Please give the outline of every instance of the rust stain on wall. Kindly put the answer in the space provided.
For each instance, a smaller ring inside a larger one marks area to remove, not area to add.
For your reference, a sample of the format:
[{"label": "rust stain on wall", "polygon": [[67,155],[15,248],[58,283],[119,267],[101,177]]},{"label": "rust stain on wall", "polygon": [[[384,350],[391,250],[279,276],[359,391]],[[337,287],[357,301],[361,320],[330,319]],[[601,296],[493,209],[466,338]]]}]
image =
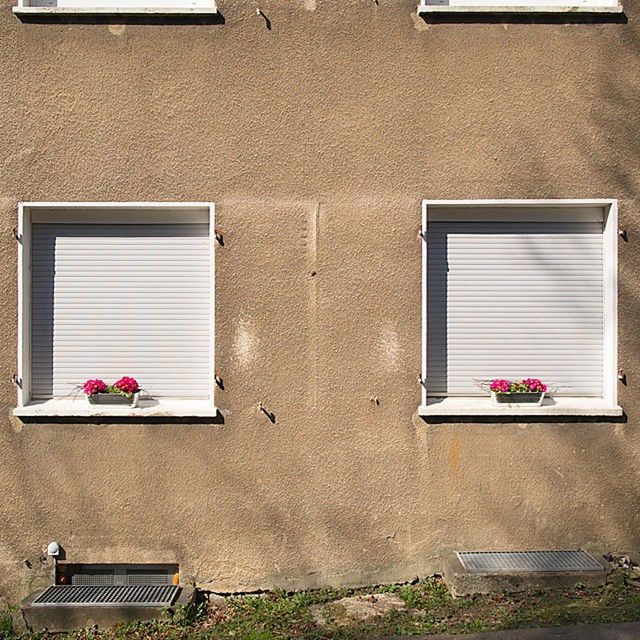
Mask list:
[{"label": "rust stain on wall", "polygon": [[460,439],[458,435],[454,435],[451,444],[449,448],[448,457],[448,463],[450,468],[454,474],[458,474],[460,469]]}]

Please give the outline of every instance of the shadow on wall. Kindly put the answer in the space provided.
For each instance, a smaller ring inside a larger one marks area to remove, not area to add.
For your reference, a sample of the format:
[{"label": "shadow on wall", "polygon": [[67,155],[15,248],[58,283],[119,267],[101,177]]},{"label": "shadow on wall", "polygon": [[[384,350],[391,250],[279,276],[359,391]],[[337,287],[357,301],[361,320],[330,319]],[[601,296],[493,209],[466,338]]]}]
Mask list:
[{"label": "shadow on wall", "polygon": [[584,24],[628,24],[628,18],[625,13],[579,13],[575,14],[567,13],[542,13],[538,14],[526,13],[522,14],[492,13],[435,13],[420,15],[427,24],[502,24],[559,25]]},{"label": "shadow on wall", "polygon": [[[536,145],[538,139],[523,125],[515,140],[526,147],[527,165],[520,170],[512,163],[496,166],[496,183],[529,197],[621,197],[621,220],[629,230],[629,243],[621,246],[621,365],[631,373],[621,401],[632,417],[629,425],[531,425],[525,428],[454,425],[439,428],[444,437],[420,424],[425,441],[444,440],[448,432],[458,435],[456,469],[467,478],[455,486],[440,443],[431,450],[416,438],[407,458],[412,486],[403,477],[396,481],[397,463],[389,464],[381,480],[376,473],[393,456],[394,440],[374,453],[362,453],[349,425],[338,425],[343,457],[335,461],[321,438],[337,438],[331,415],[318,419],[322,430],[308,435],[308,449],[292,453],[290,426],[278,413],[278,428],[262,440],[247,413],[233,416],[237,431],[192,425],[187,433],[170,425],[124,429],[106,426],[100,441],[108,444],[108,452],[95,451],[95,434],[90,427],[62,425],[37,438],[29,436],[29,425],[18,438],[6,428],[0,436],[17,455],[5,464],[11,466],[2,529],[2,558],[8,558],[20,579],[30,580],[20,563],[27,549],[37,555],[39,545],[48,542],[25,537],[25,532],[76,532],[77,540],[91,539],[96,546],[116,544],[137,549],[170,548],[178,557],[191,558],[198,581],[256,577],[256,581],[323,582],[327,566],[358,567],[399,566],[430,545],[474,547],[477,539],[526,546],[555,538],[561,546],[578,546],[602,540],[640,547],[637,506],[640,501],[640,438],[635,407],[640,405],[638,385],[631,372],[640,371],[637,340],[640,311],[640,255],[635,243],[640,237],[639,201],[640,111],[638,86],[640,48],[636,25],[626,25],[610,35],[625,40],[625,47],[612,49],[639,53],[629,60],[600,54],[592,112],[576,112],[576,117],[597,128],[594,136],[580,138],[578,125],[573,142],[585,158],[584,167],[604,176],[598,187],[609,193],[568,193],[555,171],[562,160]],[[384,521],[402,532],[394,539],[376,519],[380,503],[388,506]],[[527,494],[527,476],[534,472],[538,484],[535,496]],[[55,477],[46,478],[37,469],[49,469],[55,459]],[[357,512],[347,498],[356,493],[361,499]],[[436,527],[449,535],[440,540],[430,532]],[[319,424],[299,424],[300,430],[315,431]],[[564,516],[569,514],[573,529],[567,532]],[[252,429],[243,441],[237,432]],[[468,434],[478,433],[477,448]],[[251,452],[242,449],[243,443],[252,443]],[[455,524],[465,517],[464,531]],[[71,554],[75,545],[63,539]]]},{"label": "shadow on wall", "polygon": [[[563,161],[540,147],[535,135],[527,130],[528,123],[522,123],[518,137],[526,153],[526,166],[504,165],[503,172],[517,192],[533,197],[620,198],[620,225],[628,230],[628,242],[619,241],[619,367],[626,372],[640,372],[640,354],[637,335],[640,328],[640,241],[640,172],[637,160],[640,154],[640,94],[638,87],[640,52],[640,28],[636,21],[621,27],[611,27],[610,37],[617,41],[614,46],[604,38],[593,63],[596,68],[586,101],[592,105],[589,110],[576,109],[574,126],[570,129],[571,143],[583,162],[577,165],[585,174],[576,176],[576,184],[587,185],[591,174],[602,178],[587,189],[577,186],[567,193],[565,173],[554,171],[553,160]],[[640,502],[640,430],[637,408],[640,404],[640,380],[629,375],[629,387],[618,385],[620,403],[629,415],[628,424],[564,425],[544,427],[557,443],[552,457],[547,450],[529,449],[516,457],[497,450],[487,464],[517,464],[525,458],[527,468],[535,468],[537,479],[550,499],[547,505],[533,502],[531,496],[524,494],[513,504],[531,514],[531,539],[519,531],[513,513],[505,508],[505,485],[493,485],[490,479],[479,476],[472,490],[483,496],[482,505],[491,507],[481,515],[478,523],[503,533],[502,537],[524,545],[542,532],[569,546],[596,545],[604,541],[618,551],[639,551],[640,547],[637,506]],[[560,491],[564,491],[564,499],[573,522],[580,525],[567,532],[565,522],[558,520],[552,508]],[[526,435],[537,427],[522,425],[521,446],[528,447]],[[533,175],[539,194],[530,193]],[[486,436],[495,439],[499,435],[491,429]],[[467,534],[467,544],[473,546]]]},{"label": "shadow on wall", "polygon": [[151,15],[100,15],[36,14],[20,14],[19,18],[23,23],[42,24],[72,24],[95,25],[198,25],[206,26],[213,25],[224,25],[226,21],[222,13],[218,12],[214,14],[204,15]]}]

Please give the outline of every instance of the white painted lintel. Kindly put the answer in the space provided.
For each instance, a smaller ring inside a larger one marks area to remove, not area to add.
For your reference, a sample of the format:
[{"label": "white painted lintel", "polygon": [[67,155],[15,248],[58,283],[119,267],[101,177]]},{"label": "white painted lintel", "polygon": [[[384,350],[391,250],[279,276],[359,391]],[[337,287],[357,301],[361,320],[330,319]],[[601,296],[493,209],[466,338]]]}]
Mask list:
[{"label": "white painted lintel", "polygon": [[124,7],[42,7],[16,6],[12,7],[13,13],[18,16],[78,16],[87,15],[142,16],[198,16],[217,15],[218,11],[216,5],[209,7],[146,7],[142,8]]},{"label": "white painted lintel", "polygon": [[475,13],[526,14],[590,14],[595,13],[618,14],[623,12],[623,7],[617,3],[605,6],[572,5],[560,6],[531,5],[517,6],[495,4],[479,5],[460,5],[456,6],[446,5],[435,5],[421,4],[418,9],[418,14],[471,14]]}]

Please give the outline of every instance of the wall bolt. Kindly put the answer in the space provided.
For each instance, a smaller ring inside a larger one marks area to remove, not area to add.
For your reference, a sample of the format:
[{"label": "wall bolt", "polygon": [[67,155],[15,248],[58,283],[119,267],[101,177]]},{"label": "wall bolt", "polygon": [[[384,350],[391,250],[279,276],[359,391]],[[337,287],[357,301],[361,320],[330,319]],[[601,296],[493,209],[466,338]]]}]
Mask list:
[{"label": "wall bolt", "polygon": [[260,8],[256,8],[256,15],[263,18],[264,19],[267,30],[271,30],[272,29],[272,25],[271,21],[266,15]]},{"label": "wall bolt", "polygon": [[258,410],[264,414],[270,421],[273,424],[275,424],[276,420],[275,414],[267,409],[262,402],[258,402]]}]

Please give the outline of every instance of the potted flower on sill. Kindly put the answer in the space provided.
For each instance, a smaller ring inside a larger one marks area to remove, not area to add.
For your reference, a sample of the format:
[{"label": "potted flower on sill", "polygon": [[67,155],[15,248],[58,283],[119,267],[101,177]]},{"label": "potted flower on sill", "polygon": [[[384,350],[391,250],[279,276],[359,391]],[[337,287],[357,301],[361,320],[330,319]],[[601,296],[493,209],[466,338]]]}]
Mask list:
[{"label": "potted flower on sill", "polygon": [[117,405],[126,405],[130,407],[137,407],[138,405],[140,388],[137,382],[133,377],[125,376],[112,385],[108,385],[99,379],[94,379],[88,380],[84,383],[82,388],[87,397],[90,404]]},{"label": "potted flower on sill", "polygon": [[493,404],[529,405],[540,406],[547,390],[547,385],[538,379],[534,378],[529,378],[517,381],[512,381],[505,379],[495,379],[491,381],[490,386],[491,395]]}]

